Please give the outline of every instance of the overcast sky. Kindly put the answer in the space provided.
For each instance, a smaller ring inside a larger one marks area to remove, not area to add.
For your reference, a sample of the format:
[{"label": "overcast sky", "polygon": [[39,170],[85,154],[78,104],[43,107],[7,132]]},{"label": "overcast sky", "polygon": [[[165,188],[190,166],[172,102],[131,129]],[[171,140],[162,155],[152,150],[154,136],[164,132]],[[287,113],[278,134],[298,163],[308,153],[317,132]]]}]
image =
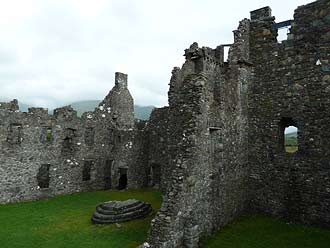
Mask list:
[{"label": "overcast sky", "polygon": [[180,65],[184,62],[183,51],[196,40],[200,46],[209,46],[213,48],[220,44],[233,42],[232,31],[237,28],[239,20],[249,17],[249,11],[266,6],[271,6],[278,22],[293,18],[294,9],[298,6],[311,2],[310,0],[231,0],[227,1],[209,0],[89,0],[0,0],[0,99],[12,99],[17,97],[19,101],[38,106],[52,108],[80,100],[102,99],[114,85],[114,72],[120,71],[128,74],[129,87],[136,104],[162,106],[167,104],[167,91],[172,68]]}]

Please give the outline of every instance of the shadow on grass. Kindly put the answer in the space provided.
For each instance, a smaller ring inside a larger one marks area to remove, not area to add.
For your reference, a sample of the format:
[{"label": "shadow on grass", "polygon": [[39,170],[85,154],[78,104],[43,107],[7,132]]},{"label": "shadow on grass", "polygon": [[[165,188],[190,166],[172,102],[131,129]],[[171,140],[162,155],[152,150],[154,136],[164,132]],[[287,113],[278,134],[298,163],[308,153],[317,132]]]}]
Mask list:
[{"label": "shadow on grass", "polygon": [[295,224],[289,224],[279,220],[263,216],[252,216],[250,217],[244,217],[223,228],[212,236],[203,240],[202,243],[202,247],[209,248],[214,248],[218,247],[225,248],[326,248],[330,247],[330,230],[316,228]]}]

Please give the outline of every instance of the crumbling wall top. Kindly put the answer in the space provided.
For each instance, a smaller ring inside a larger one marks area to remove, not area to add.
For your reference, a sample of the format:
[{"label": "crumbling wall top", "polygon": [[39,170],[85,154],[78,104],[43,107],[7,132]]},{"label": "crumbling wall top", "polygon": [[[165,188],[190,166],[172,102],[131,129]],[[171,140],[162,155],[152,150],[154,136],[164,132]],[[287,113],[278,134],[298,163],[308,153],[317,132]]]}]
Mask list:
[{"label": "crumbling wall top", "polygon": [[18,111],[19,109],[18,100],[16,99],[11,100],[13,101],[7,102],[0,102],[0,109],[14,111]]},{"label": "crumbling wall top", "polygon": [[70,104],[69,106],[65,106],[60,108],[56,108],[54,111],[54,115],[57,119],[59,117],[66,118],[70,117],[74,116],[72,117],[77,117],[77,111],[74,110],[71,106]]},{"label": "crumbling wall top", "polygon": [[34,107],[30,107],[29,109],[28,107],[28,112],[32,114],[41,115],[41,116],[48,115],[48,109],[46,108]]},{"label": "crumbling wall top", "polygon": [[264,7],[250,12],[251,20],[259,20],[266,19],[272,17],[272,11],[270,7],[268,6],[266,7]]},{"label": "crumbling wall top", "polygon": [[116,72],[115,75],[115,86],[122,88],[127,88],[127,81],[128,75],[120,72]]}]

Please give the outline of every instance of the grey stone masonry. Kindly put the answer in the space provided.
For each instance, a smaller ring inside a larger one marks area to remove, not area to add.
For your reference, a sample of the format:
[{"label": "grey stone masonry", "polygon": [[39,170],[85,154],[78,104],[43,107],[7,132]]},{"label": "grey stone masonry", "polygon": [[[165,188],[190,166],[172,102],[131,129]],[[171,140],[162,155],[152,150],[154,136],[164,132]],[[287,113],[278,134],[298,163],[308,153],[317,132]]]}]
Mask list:
[{"label": "grey stone masonry", "polygon": [[58,195],[90,190],[118,188],[120,186],[124,188],[129,187],[143,187],[139,183],[140,174],[133,173],[136,159],[140,154],[140,148],[134,137],[141,133],[136,126],[134,118],[133,105],[133,100],[127,88],[127,75],[120,73],[116,73],[115,86],[97,108],[92,112],[86,112],[80,119],[70,106],[54,109],[54,115],[48,115],[47,109],[39,108],[30,108],[28,112],[20,112],[17,100],[7,103],[0,103],[0,203],[6,203],[37,199]]},{"label": "grey stone masonry", "polygon": [[[167,140],[168,165],[161,171],[166,173],[167,185],[161,208],[152,222],[147,245],[154,248],[199,247],[199,240],[225,225],[242,214],[262,213],[292,221],[325,227],[330,227],[330,78],[330,1],[320,0],[300,7],[295,11],[294,20],[283,22],[291,26],[287,41],[277,42],[278,31],[276,23],[269,7],[262,8],[251,12],[251,19],[245,19],[240,22],[238,29],[234,31],[234,41],[229,50],[228,61],[224,61],[223,48],[229,44],[220,45],[215,49],[200,47],[194,42],[185,52],[186,60],[182,68],[174,67],[170,81],[168,114],[166,126],[160,129],[155,136],[163,137],[164,130],[169,129]],[[289,126],[296,126],[298,130],[298,151],[294,153],[285,153],[284,142],[284,129]]]},{"label": "grey stone masonry", "polygon": [[[70,106],[56,109],[51,116],[43,108],[32,108],[26,113],[19,112],[17,99],[0,105],[0,203],[15,202],[96,189],[117,189],[151,187],[160,189],[163,195],[162,206],[152,221],[148,239],[144,246],[154,248],[199,247],[200,239],[214,232],[243,214],[265,214],[290,221],[330,228],[330,26],[330,0],[319,0],[297,8],[293,20],[276,22],[269,6],[251,12],[251,19],[242,19],[234,33],[234,44],[221,44],[214,49],[200,46],[195,42],[184,52],[185,62],[181,68],[175,67],[172,72],[168,94],[169,106],[153,110],[149,121],[134,120],[133,99],[127,87],[127,74],[116,73],[114,87],[94,111],[84,113],[80,119]],[[284,129],[290,126],[297,127],[298,150],[294,153],[286,153]],[[278,42],[278,28],[290,25],[287,40]],[[228,60],[224,60],[224,48],[230,46]]]},{"label": "grey stone masonry", "polygon": [[147,203],[138,200],[132,199],[124,201],[111,201],[103,203],[97,206],[95,211],[91,219],[93,224],[109,224],[130,221],[136,219],[143,218],[147,216],[151,213],[152,209],[151,205]]}]

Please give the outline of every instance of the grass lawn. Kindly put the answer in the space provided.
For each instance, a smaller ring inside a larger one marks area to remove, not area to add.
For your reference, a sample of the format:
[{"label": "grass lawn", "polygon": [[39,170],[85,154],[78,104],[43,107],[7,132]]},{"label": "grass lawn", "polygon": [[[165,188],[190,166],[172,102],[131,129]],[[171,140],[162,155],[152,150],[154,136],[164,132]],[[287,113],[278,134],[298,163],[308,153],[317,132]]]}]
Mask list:
[{"label": "grass lawn", "polygon": [[[30,248],[50,248],[54,247],[59,248],[82,248],[93,247],[101,248],[105,247],[110,248],[126,248],[135,247],[145,241],[152,217],[160,207],[161,201],[161,196],[159,192],[149,190],[141,191],[130,191],[125,192],[113,191],[103,191],[79,193],[71,195],[60,196],[46,200],[0,206],[0,248],[7,248],[25,247]],[[120,228],[115,225],[91,225],[91,217],[97,204],[111,200],[124,200],[133,198],[151,203],[154,210],[152,215],[145,219],[122,223]]]},{"label": "grass lawn", "polygon": [[[100,191],[61,196],[46,200],[0,206],[0,248],[15,248],[19,247],[34,248],[84,248],[91,247],[104,248],[133,248],[145,241],[152,217],[159,208],[161,203],[161,193],[152,190],[140,191],[130,191],[125,192],[113,191]],[[241,218],[230,225],[221,229],[218,233],[204,240],[201,247],[212,248],[330,248],[330,230],[324,230],[291,224],[261,216]],[[122,223],[120,229],[115,225],[92,225],[90,219],[97,204],[110,200],[124,200],[133,198],[146,201],[152,204],[154,210],[151,216],[145,219]]]},{"label": "grass lawn", "polygon": [[288,224],[284,222],[270,218],[261,216],[255,216],[253,217],[245,217],[238,220],[228,226],[223,228],[215,234],[204,241],[202,247],[209,248],[330,248],[330,230],[325,230],[293,224]]}]

